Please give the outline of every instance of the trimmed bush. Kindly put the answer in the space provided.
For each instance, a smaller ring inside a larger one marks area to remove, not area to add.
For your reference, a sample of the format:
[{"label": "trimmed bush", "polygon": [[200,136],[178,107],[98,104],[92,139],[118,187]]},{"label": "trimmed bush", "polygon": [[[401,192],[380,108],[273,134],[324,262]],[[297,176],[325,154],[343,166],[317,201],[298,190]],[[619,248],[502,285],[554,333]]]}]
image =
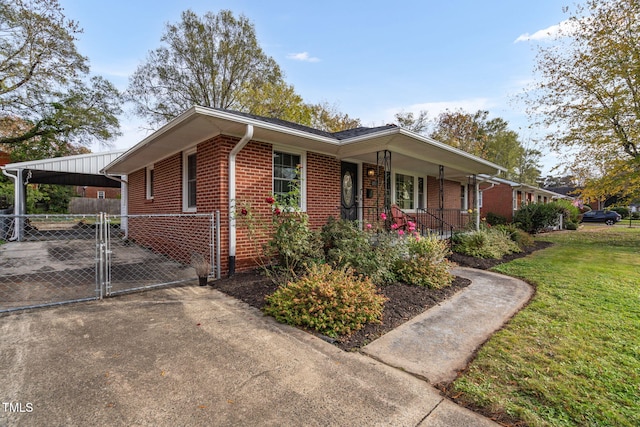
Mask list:
[{"label": "trimmed bush", "polygon": [[[382,233],[378,234],[368,233],[359,229],[353,221],[340,220],[330,217],[320,232],[326,261],[334,267],[339,269],[350,268],[357,274],[361,274],[369,277],[377,284],[387,284],[395,281],[396,277],[393,271],[393,265],[399,256],[398,249],[395,244],[396,239]],[[373,238],[375,244],[371,243]]]},{"label": "trimmed bush", "polygon": [[380,322],[386,298],[378,292],[376,287],[369,278],[354,275],[347,269],[333,269],[326,264],[312,266],[307,275],[280,288],[266,299],[267,304],[264,308],[265,313],[272,316],[280,322],[311,329],[331,337],[349,334],[360,329],[367,323]]},{"label": "trimmed bush", "polygon": [[406,256],[400,259],[396,263],[396,272],[398,279],[406,283],[436,289],[450,286],[454,277],[450,271],[451,266],[446,257],[450,252],[446,242],[438,239],[434,236],[426,237],[409,237],[406,241]]},{"label": "trimmed bush", "polygon": [[544,204],[540,203],[533,203],[524,205],[514,214],[513,223],[519,228],[531,234],[535,234],[547,228],[553,227],[557,221],[558,215],[561,211],[557,205],[553,203]]},{"label": "trimmed bush", "polygon": [[503,231],[508,234],[511,240],[515,242],[521,250],[524,250],[525,248],[533,246],[535,242],[532,236],[528,233],[518,228],[515,225],[511,224],[509,225],[505,225],[497,226],[496,229]]},{"label": "trimmed bush", "polygon": [[508,254],[522,252],[517,244],[513,241],[508,233],[499,229],[492,229],[457,233],[452,237],[453,251],[462,254],[479,258],[490,258],[499,259]]},{"label": "trimmed bush", "polygon": [[493,226],[502,225],[506,225],[507,221],[506,217],[503,216],[492,212],[488,212],[486,215],[486,221],[489,225]]}]

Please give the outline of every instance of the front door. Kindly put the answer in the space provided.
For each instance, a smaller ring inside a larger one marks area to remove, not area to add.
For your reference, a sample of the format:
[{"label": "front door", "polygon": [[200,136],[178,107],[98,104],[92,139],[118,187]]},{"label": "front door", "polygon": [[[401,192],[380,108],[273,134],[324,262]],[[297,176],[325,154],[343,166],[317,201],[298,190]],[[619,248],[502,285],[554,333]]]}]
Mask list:
[{"label": "front door", "polygon": [[341,218],[348,220],[358,220],[358,202],[357,194],[359,186],[358,183],[358,165],[353,163],[343,162],[341,164]]}]

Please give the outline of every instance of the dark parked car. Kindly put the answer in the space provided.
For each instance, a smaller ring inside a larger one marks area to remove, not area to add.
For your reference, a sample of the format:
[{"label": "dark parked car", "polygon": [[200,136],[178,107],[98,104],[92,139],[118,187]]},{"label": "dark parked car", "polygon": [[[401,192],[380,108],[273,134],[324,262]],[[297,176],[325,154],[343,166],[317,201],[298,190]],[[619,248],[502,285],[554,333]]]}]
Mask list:
[{"label": "dark parked car", "polygon": [[599,222],[604,223],[608,225],[612,225],[621,220],[621,215],[614,211],[595,210],[584,213],[582,217],[582,222]]}]

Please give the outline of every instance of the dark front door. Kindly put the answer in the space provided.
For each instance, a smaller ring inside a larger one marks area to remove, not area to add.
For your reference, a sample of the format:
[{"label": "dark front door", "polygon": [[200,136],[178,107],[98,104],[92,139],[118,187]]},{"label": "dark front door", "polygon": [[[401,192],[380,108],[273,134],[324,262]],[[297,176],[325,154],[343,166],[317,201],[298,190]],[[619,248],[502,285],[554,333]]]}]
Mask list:
[{"label": "dark front door", "polygon": [[356,164],[345,162],[341,162],[341,218],[349,220],[358,220],[358,214],[357,195],[359,186],[358,183],[358,165]]}]

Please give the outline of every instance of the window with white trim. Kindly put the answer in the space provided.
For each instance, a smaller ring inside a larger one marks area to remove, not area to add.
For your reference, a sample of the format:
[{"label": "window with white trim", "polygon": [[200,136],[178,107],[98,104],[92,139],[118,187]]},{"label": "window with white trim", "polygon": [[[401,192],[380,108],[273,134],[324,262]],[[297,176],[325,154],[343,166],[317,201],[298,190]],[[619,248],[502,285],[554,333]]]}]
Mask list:
[{"label": "window with white trim", "polygon": [[154,171],[154,167],[153,165],[146,168],[146,199],[153,199],[154,197],[154,180],[155,176]]},{"label": "window with white trim", "polygon": [[418,177],[418,203],[417,207],[422,209],[426,208],[426,204],[424,188],[424,178],[422,177]]},{"label": "window with white trim", "polygon": [[[296,185],[300,185],[299,181],[302,177],[300,176],[302,164],[302,155],[283,152],[281,151],[273,151],[273,192],[280,203],[291,203],[292,191]],[[298,207],[303,207],[302,198],[303,193],[300,187]]]},{"label": "window with white trim", "polygon": [[397,206],[401,209],[414,209],[415,205],[414,198],[414,177],[409,175],[405,175],[400,173],[395,173],[395,202]]},{"label": "window with white trim", "polygon": [[197,154],[195,150],[191,150],[183,153],[183,211],[188,212],[196,212],[196,203],[197,199],[196,194],[197,158]]},{"label": "window with white trim", "polygon": [[97,198],[100,199],[105,199],[105,191],[97,191]]},{"label": "window with white trim", "polygon": [[483,206],[483,193],[482,191],[478,191],[477,193],[478,197],[478,208],[482,208]]},{"label": "window with white trim", "polygon": [[467,198],[467,186],[465,185],[461,185],[461,211],[467,211],[468,207]]}]

